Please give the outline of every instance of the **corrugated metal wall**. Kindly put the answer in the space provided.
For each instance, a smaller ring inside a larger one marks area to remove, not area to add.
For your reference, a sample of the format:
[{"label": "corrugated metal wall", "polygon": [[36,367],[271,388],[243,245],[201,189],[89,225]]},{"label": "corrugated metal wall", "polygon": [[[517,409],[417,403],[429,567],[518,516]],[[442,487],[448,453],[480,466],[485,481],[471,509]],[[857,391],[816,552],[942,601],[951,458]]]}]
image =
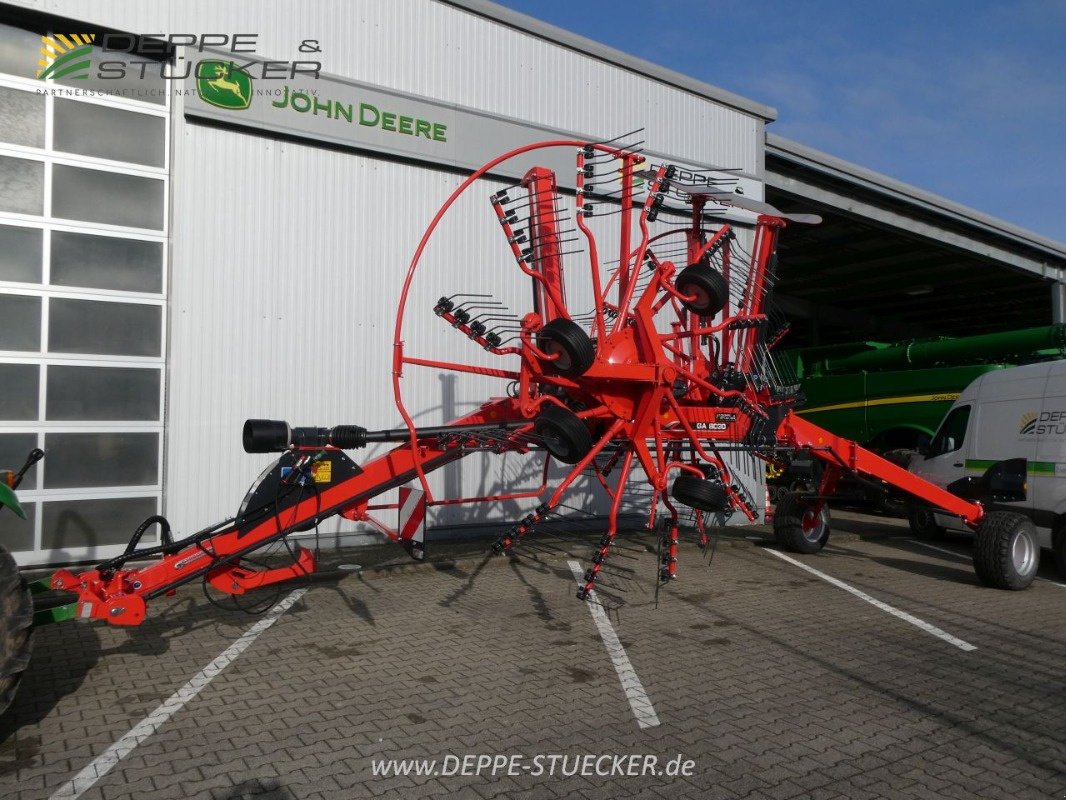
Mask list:
[{"label": "corrugated metal wall", "polygon": [[[246,416],[285,419],[294,424],[358,423],[371,427],[396,427],[402,424],[392,400],[391,355],[395,310],[410,253],[436,209],[461,180],[455,175],[189,124],[182,133],[180,163],[196,159],[196,172],[214,179],[177,186],[173,260],[167,509],[170,516],[194,525],[234,512],[244,489],[270,457],[245,455],[239,445],[239,431]],[[426,255],[425,279],[415,288],[407,337],[413,352],[441,355],[440,340],[454,360],[480,361],[482,351],[431,313],[433,302],[446,288],[491,291],[499,266],[513,274],[512,259],[499,260],[499,229],[484,201],[485,213],[446,224]],[[441,377],[434,370],[410,369],[404,387],[419,424],[434,424],[467,412],[485,399],[487,386],[500,393],[499,381]],[[450,490],[472,491],[489,464],[478,463],[446,478]],[[207,488],[189,479],[195,475],[212,476]],[[481,200],[499,185],[487,184],[476,196]],[[517,467],[496,463],[493,468],[511,473]],[[456,242],[460,228],[475,232]]]},{"label": "corrugated metal wall", "polygon": [[[406,265],[427,221],[461,178],[433,169],[198,125],[182,119],[178,105],[174,134],[165,511],[181,535],[235,512],[243,492],[270,458],[244,455],[238,438],[245,417],[283,418],[294,424],[354,423],[386,428],[399,424],[391,393],[392,321]],[[301,59],[297,46],[303,38],[319,39],[326,72],[604,138],[644,126],[650,148],[686,161],[732,166],[757,174],[761,120],[442,4],[420,0],[260,4],[251,18],[247,2],[191,2],[160,5],[101,0],[91,5],[57,0],[26,6],[140,32],[257,32],[263,56]],[[427,253],[427,266],[438,278],[416,291],[408,340],[445,348],[458,361],[474,346],[431,314],[432,300],[441,293],[499,284],[495,292],[519,311],[526,310],[525,296],[507,299],[519,284],[484,197],[497,186],[487,182],[475,192],[479,203],[464,203]],[[433,423],[465,412],[501,384],[414,370],[406,385],[418,422]],[[536,483],[540,477],[527,461],[474,457],[434,480],[451,495]],[[463,507],[440,514],[439,521],[512,520],[519,507],[495,508]],[[758,483],[759,467],[745,464],[742,471]]]},{"label": "corrugated metal wall", "polygon": [[[320,59],[326,72],[591,136],[612,137],[644,126],[651,148],[679,159],[757,171],[762,127],[761,121],[708,100],[456,8],[428,0],[356,0],[342,3],[329,0],[282,0],[254,4],[237,0],[192,0],[136,4],[127,0],[95,0],[90,5],[76,0],[41,0],[21,4],[70,17],[143,33],[257,33],[259,54],[273,59]],[[323,52],[318,56],[299,52],[304,39],[317,39]]]}]

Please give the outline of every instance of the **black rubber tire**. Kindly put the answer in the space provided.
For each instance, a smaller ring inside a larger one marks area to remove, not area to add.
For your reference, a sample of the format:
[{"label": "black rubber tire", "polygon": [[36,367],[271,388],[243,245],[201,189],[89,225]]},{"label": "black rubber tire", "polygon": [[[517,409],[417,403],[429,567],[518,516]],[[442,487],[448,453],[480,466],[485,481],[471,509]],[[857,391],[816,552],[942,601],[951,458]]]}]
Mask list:
[{"label": "black rubber tire", "polygon": [[807,526],[805,530],[804,520],[813,512],[812,504],[803,499],[800,493],[789,492],[781,495],[774,512],[773,524],[775,539],[782,548],[790,552],[805,554],[812,554],[820,551],[828,540],[830,533],[830,511],[827,503],[823,503],[817,519],[807,519]]},{"label": "black rubber tire", "polygon": [[981,582],[990,587],[1011,590],[1026,589],[1035,579],[1039,565],[1040,552],[1035,527],[1030,519],[1020,513],[1007,511],[992,511],[985,515],[975,533],[973,560],[975,571]]},{"label": "black rubber tire", "polygon": [[728,286],[723,276],[712,268],[699,264],[688,265],[675,279],[675,289],[680,293],[687,296],[696,295],[696,299],[692,301],[682,301],[684,306],[700,316],[713,317],[724,307],[728,299]]},{"label": "black rubber tire", "polygon": [[13,700],[23,673],[29,664],[32,647],[33,599],[26,582],[19,572],[16,562],[7,550],[0,546],[0,715],[6,710]]},{"label": "black rubber tire", "polygon": [[944,538],[946,532],[944,528],[936,523],[933,513],[929,508],[910,506],[907,510],[907,519],[911,532],[918,538],[928,540],[935,540]]},{"label": "black rubber tire", "polygon": [[537,348],[549,355],[559,354],[559,358],[546,364],[546,368],[553,372],[570,377],[583,375],[592,365],[595,359],[595,346],[588,334],[574,321],[563,318],[557,318],[547,323],[537,334]]},{"label": "black rubber tire", "polygon": [[874,510],[886,516],[898,518],[907,518],[909,507],[908,501],[889,492],[878,493],[871,505]]},{"label": "black rubber tire", "polygon": [[1066,527],[1060,523],[1059,527],[1055,532],[1053,540],[1053,549],[1057,571],[1060,578],[1066,581]]},{"label": "black rubber tire", "polygon": [[672,496],[681,503],[695,509],[710,512],[726,512],[730,506],[729,500],[725,487],[721,482],[702,479],[690,474],[677,475],[674,481],[671,492]]},{"label": "black rubber tire", "polygon": [[570,410],[553,404],[546,406],[536,418],[534,422],[534,431],[541,439],[549,453],[558,461],[568,464],[576,464],[587,455],[594,445],[593,437],[587,425]]}]

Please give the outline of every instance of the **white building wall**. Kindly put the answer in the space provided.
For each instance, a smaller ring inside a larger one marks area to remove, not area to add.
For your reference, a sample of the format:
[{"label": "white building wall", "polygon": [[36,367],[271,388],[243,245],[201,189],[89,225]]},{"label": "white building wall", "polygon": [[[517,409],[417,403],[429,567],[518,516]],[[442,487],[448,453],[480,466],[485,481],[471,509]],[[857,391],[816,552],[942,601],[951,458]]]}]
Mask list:
[{"label": "white building wall", "polygon": [[[371,428],[399,426],[391,389],[392,330],[396,304],[409,257],[429,219],[462,177],[426,167],[210,127],[185,119],[177,103],[173,131],[167,423],[164,510],[180,536],[235,512],[243,493],[270,457],[245,455],[240,446],[240,427],[247,417],[286,419],[295,425],[357,423]],[[50,13],[140,33],[256,32],[261,56],[279,59],[308,58],[296,49],[302,39],[318,38],[325,72],[605,139],[644,126],[649,149],[689,162],[740,168],[751,176],[760,172],[762,120],[441,3],[418,0],[263,3],[251,17],[247,1],[151,3],[99,0],[90,6],[69,0],[21,3]],[[513,261],[499,259],[500,235],[486,203],[458,209],[456,223],[477,235],[443,233],[436,263],[441,291],[476,290],[503,268],[515,286]],[[478,456],[434,481],[449,494],[536,485],[529,464]],[[431,424],[449,416],[441,398],[460,414],[486,399],[486,382],[458,377],[452,396],[437,376],[422,369],[410,408]],[[413,309],[411,339],[454,341],[457,361],[472,347],[431,313],[433,287]],[[446,523],[487,517],[509,527],[519,508],[449,510],[437,518]],[[475,192],[482,199],[497,186],[487,183]],[[352,527],[334,519],[326,530]]]},{"label": "white building wall", "polygon": [[[149,3],[132,0],[24,0],[16,4],[136,33],[257,33],[258,54],[272,59],[321,60],[325,72],[585,135],[608,138],[643,127],[650,148],[682,160],[738,168],[754,174],[760,168],[762,120],[707,99],[434,0],[279,0],[251,5],[245,0],[191,0]],[[299,52],[299,44],[306,39],[317,39],[323,51],[315,56]]]}]

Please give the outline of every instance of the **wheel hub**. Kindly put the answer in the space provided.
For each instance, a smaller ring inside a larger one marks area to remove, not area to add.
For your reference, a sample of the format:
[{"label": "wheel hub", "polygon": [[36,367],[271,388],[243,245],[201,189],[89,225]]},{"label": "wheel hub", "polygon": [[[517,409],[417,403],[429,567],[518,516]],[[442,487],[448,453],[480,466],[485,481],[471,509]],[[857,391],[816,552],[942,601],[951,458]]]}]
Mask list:
[{"label": "wheel hub", "polygon": [[1013,565],[1017,572],[1022,575],[1028,574],[1034,568],[1035,554],[1035,548],[1033,543],[1029,536],[1020,532],[1014,536],[1011,548],[1011,556]]},{"label": "wheel hub", "polygon": [[813,507],[809,507],[804,511],[801,522],[802,529],[805,536],[808,540],[813,542],[820,539],[823,531],[823,522],[820,510]]}]

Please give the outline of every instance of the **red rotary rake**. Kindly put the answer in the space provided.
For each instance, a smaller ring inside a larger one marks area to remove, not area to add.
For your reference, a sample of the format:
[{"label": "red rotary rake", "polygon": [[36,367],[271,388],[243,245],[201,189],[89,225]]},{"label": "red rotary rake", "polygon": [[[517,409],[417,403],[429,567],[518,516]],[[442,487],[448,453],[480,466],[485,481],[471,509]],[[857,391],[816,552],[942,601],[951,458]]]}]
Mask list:
[{"label": "red rotary rake", "polygon": [[[773,330],[765,299],[773,284],[777,235],[789,224],[817,224],[813,215],[791,215],[732,191],[720,173],[687,173],[683,182],[675,166],[651,164],[636,150],[608,143],[563,140],[529,145],[494,159],[463,181],[437,213],[414,253],[400,299],[394,338],[394,393],[406,428],[372,431],[351,424],[330,428],[292,428],[282,421],[248,420],[243,433],[247,452],[281,452],[281,458],[251,487],[237,516],[176,542],[164,517],[150,517],[137,529],[125,553],[81,574],[59,570],[50,588],[75,592],[79,598],[51,619],[79,616],[130,626],[145,618],[146,601],[197,578],[233,596],[315,570],[313,554],[297,545],[290,566],[266,567],[247,560],[250,553],[334,515],[371,523],[421,558],[423,545],[417,523],[392,530],[370,514],[376,509],[401,507],[402,519],[418,521],[425,506],[539,498],[541,503],[494,543],[497,553],[513,549],[559,506],[580,475],[590,474],[611,499],[607,528],[577,595],[587,599],[615,540],[623,498],[641,473],[651,493],[649,527],[662,507],[668,515],[658,576],[663,582],[675,576],[680,503],[694,510],[699,537],[706,543],[705,520],[719,523],[736,513],[753,522],[759,514],[754,490],[733,466],[739,454],[773,463],[797,448],[806,448],[827,465],[816,491],[786,495],[778,504],[773,527],[782,547],[812,553],[823,546],[830,530],[826,500],[845,471],[883,481],[933,506],[958,515],[988,537],[1003,537],[1027,521],[1017,513],[986,511],[979,498],[1014,499],[1023,489],[1025,466],[1003,461],[980,479],[946,491],[792,414],[797,391],[777,378],[768,351],[784,331]],[[427,246],[450,207],[482,178],[561,150],[576,156],[576,183],[542,166],[531,167],[517,184],[491,194],[489,204],[499,226],[505,260],[532,285],[531,307],[521,316],[481,293],[443,295],[432,309],[449,335],[469,339],[470,361],[456,363],[417,355],[404,343],[408,301]],[[472,453],[544,454],[539,488],[472,498],[434,497],[427,475]],[[405,372],[417,367],[499,381],[501,395],[442,427],[417,427],[402,391]],[[358,466],[343,451],[381,442],[395,442],[394,448]],[[375,496],[416,481],[422,494],[405,486],[399,504],[370,505]],[[162,544],[139,549],[142,534],[158,524]],[[746,225],[719,224],[726,210],[752,218]],[[550,481],[549,457],[566,468],[557,482]],[[997,583],[997,571],[979,563],[978,572],[988,582]],[[152,563],[127,569],[133,559]]]}]

